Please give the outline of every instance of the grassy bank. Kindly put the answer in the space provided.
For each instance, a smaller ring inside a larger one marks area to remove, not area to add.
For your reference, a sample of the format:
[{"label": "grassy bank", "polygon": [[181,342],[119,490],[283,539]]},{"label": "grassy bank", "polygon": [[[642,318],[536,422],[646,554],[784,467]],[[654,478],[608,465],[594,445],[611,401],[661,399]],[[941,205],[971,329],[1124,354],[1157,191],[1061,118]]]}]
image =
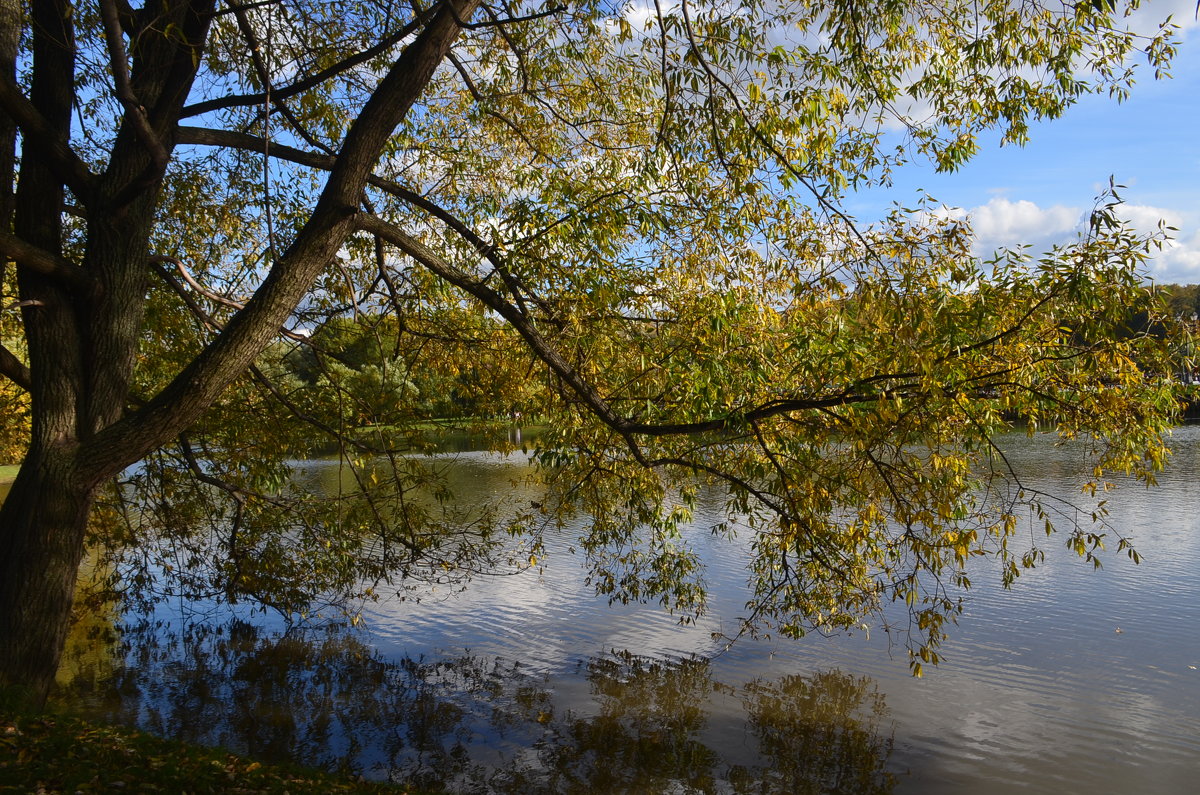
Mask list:
[{"label": "grassy bank", "polygon": [[261,764],[221,750],[194,746],[175,741],[165,740],[124,728],[94,725],[74,718],[51,714],[29,715],[0,711],[0,792],[41,793],[98,793],[121,792],[158,793],[359,793],[402,793],[411,791],[381,784],[361,782],[294,767]]}]

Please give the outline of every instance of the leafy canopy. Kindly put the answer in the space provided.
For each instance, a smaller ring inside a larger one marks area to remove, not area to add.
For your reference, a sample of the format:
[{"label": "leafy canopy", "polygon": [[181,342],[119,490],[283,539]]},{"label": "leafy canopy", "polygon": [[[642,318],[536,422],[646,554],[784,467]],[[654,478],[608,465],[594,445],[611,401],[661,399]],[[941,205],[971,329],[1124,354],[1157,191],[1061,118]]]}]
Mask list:
[{"label": "leafy canopy", "polygon": [[[746,628],[791,634],[860,626],[892,599],[910,604],[913,666],[932,659],[976,557],[994,557],[1006,584],[1041,554],[1014,533],[1031,510],[1050,531],[1063,515],[1068,543],[1090,559],[1107,529],[1078,525],[1056,502],[1023,487],[992,439],[1013,427],[1043,427],[1091,440],[1098,491],[1112,470],[1151,480],[1166,455],[1162,435],[1177,408],[1168,348],[1161,336],[1129,330],[1130,312],[1159,313],[1139,270],[1161,238],[1140,238],[1115,220],[1115,193],[1101,198],[1080,241],[1035,258],[1023,249],[976,259],[970,228],[924,197],[868,223],[849,217],[842,201],[855,190],[886,187],[893,171],[916,159],[954,170],[966,164],[988,130],[1020,145],[1036,120],[1056,118],[1084,94],[1126,95],[1137,62],[1162,75],[1174,50],[1170,25],[1142,36],[1125,25],[1137,3],[886,0],[703,2],[285,0],[220,6],[193,58],[197,76],[179,119],[150,243],[159,277],[149,291],[130,404],[155,396],[215,339],[311,229],[332,169],[337,180],[365,108],[396,60],[447,7],[462,28],[409,111],[388,134],[347,238],[292,312],[289,328],[189,431],[156,450],[112,491],[98,527],[143,593],[161,570],[167,587],[195,594],[252,595],[286,611],[312,610],[313,599],[366,592],[395,575],[449,580],[473,570],[537,560],[538,527],[584,513],[583,547],[598,589],[615,600],[657,599],[687,615],[704,607],[697,563],[680,532],[705,481],[722,486],[731,512],[754,531]],[[421,419],[515,413],[541,417],[550,430],[538,449],[547,495],[534,505],[463,516],[448,502],[435,466],[409,454],[427,441]],[[74,7],[77,36],[74,149],[92,170],[102,172],[128,117],[105,13],[123,2]],[[321,497],[288,479],[295,454],[336,448],[347,476]],[[156,24],[151,3],[119,42],[134,55],[152,39],[181,35],[171,24]],[[89,247],[87,224],[67,217],[68,253]],[[514,552],[502,529],[523,533],[533,547]]]}]

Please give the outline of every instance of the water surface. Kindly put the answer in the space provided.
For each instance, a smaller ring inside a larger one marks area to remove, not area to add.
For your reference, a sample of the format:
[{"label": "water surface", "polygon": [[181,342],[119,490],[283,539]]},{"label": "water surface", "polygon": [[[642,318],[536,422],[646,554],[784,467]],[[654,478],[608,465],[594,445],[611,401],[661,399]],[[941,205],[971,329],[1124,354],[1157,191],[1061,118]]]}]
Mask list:
[{"label": "water surface", "polygon": [[[1200,520],[1200,432],[1191,426],[1175,432],[1173,465],[1153,490],[1128,482],[1108,498],[1114,526],[1135,541],[1143,563],[1108,553],[1098,573],[1050,538],[1045,563],[1005,592],[990,569],[978,572],[966,612],[944,648],[942,665],[912,679],[904,653],[886,634],[773,642],[744,638],[729,648],[713,635],[733,633],[744,602],[744,547],[706,532],[719,519],[720,495],[709,494],[690,534],[707,565],[712,610],[695,625],[683,626],[654,607],[610,605],[592,594],[567,535],[549,535],[543,567],[520,575],[476,578],[465,590],[424,590],[373,606],[362,629],[285,628],[269,614],[214,615],[184,631],[180,617],[190,606],[166,605],[107,655],[68,659],[64,697],[80,709],[168,734],[245,751],[466,792],[609,792],[1190,793],[1200,770]],[[463,500],[537,499],[523,457],[464,452],[446,459]],[[1047,437],[1004,439],[1010,460],[1039,488],[1074,497],[1087,466],[1078,447],[1055,447]],[[332,475],[314,463],[308,478],[318,484]]]}]

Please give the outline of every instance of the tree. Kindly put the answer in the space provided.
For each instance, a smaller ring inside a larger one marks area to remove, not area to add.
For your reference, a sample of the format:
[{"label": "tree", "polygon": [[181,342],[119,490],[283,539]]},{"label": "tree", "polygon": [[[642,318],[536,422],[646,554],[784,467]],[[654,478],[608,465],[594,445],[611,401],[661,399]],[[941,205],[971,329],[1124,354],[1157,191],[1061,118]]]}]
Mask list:
[{"label": "tree", "polygon": [[[449,356],[467,364],[482,325],[506,322],[503,360],[549,388],[532,393],[557,430],[542,457],[554,491],[542,511],[592,513],[585,544],[599,589],[618,599],[658,599],[685,611],[703,605],[693,559],[676,536],[698,478],[717,478],[757,532],[748,625],[790,633],[859,625],[890,598],[912,604],[914,667],[934,654],[970,557],[995,554],[1007,579],[1038,553],[1010,549],[1019,504],[1053,510],[1040,496],[988,485],[1010,476],[990,437],[1013,422],[1044,422],[1097,439],[1097,479],[1114,467],[1148,477],[1165,455],[1160,433],[1175,407],[1159,340],[1115,334],[1130,307],[1150,306],[1136,270],[1156,241],[1134,237],[1102,202],[1082,240],[1036,261],[1014,251],[982,264],[970,255],[970,231],[928,202],[861,226],[838,207],[848,191],[887,184],[889,172],[915,156],[957,169],[989,128],[1020,144],[1034,119],[1055,117],[1089,91],[1124,95],[1138,51],[1160,73],[1174,51],[1169,26],[1142,38],[1120,21],[1137,3],[888,2],[765,0],[736,4],[529,0],[160,2],[3,0],[1,248],[18,293],[24,347],[0,351],[0,371],[31,397],[31,439],[0,524],[0,683],[43,695],[59,658],[91,517],[112,548],[146,552],[152,534],[183,546],[181,582],[300,610],[316,593],[356,591],[362,578],[482,567],[495,548],[487,531],[467,532],[408,494],[433,476],[416,460],[354,438],[335,385],[321,397],[286,379],[276,341],[298,343],[332,317],[393,311],[411,344],[407,373]],[[322,432],[356,455],[354,500],[323,504],[286,488],[285,453],[303,440]],[[1069,526],[1069,543],[1090,556],[1102,537],[1096,528]]]}]

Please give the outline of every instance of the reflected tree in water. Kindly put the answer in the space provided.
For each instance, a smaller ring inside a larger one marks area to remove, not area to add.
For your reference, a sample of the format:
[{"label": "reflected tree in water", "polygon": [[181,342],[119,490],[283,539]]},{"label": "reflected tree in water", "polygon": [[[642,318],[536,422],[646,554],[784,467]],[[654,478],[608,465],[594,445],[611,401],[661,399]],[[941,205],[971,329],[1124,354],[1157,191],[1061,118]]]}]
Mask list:
[{"label": "reflected tree in water", "polygon": [[[753,681],[742,690],[750,723],[763,754],[773,761],[766,771],[750,771],[745,775],[752,784],[748,791],[785,791],[793,793],[853,793],[861,795],[889,793],[895,785],[895,775],[884,767],[893,750],[893,738],[881,734],[887,711],[883,696],[870,678],[829,670],[811,676],[789,675],[776,682]],[[731,781],[741,784],[742,770],[731,772]]]},{"label": "reflected tree in water", "polygon": [[136,724],[153,732],[233,749],[267,760],[290,760],[425,788],[497,793],[690,792],[887,793],[896,781],[890,766],[892,742],[884,699],[870,679],[829,671],[733,685],[715,680],[709,661],[698,659],[659,660],[621,652],[580,663],[590,697],[578,700],[557,691],[557,679],[493,657],[387,660],[369,647],[358,632],[338,629],[271,635],[244,621],[220,626],[193,625],[179,631],[146,621],[123,632],[125,665],[112,670],[82,667],[61,694],[101,719]]},{"label": "reflected tree in water", "polygon": [[707,662],[693,658],[673,661],[648,660],[627,653],[588,661],[586,673],[593,702],[582,710],[569,711],[555,727],[558,741],[542,758],[549,771],[549,790],[571,792],[664,791],[682,786],[686,791],[711,791],[725,766],[719,752],[704,740],[704,732],[711,720],[712,697],[731,689],[712,679]]}]

